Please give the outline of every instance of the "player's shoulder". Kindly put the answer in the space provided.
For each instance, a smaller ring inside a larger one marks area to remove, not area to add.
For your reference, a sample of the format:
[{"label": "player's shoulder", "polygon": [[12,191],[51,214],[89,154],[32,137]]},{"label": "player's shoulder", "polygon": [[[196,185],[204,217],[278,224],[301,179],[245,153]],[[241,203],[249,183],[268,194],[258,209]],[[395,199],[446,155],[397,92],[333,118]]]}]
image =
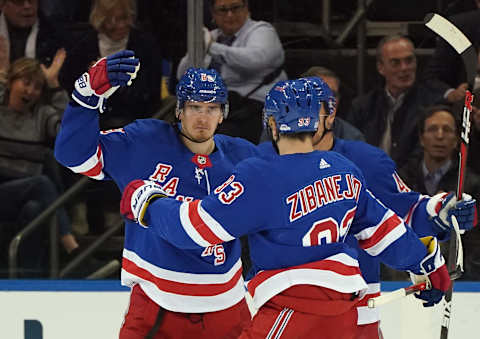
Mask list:
[{"label": "player's shoulder", "polygon": [[138,119],[133,122],[125,126],[124,129],[126,134],[132,137],[153,138],[151,137],[160,138],[169,138],[171,133],[173,132],[173,127],[167,122],[156,119]]},{"label": "player's shoulder", "polygon": [[221,149],[224,154],[229,158],[238,162],[244,159],[257,156],[260,154],[257,146],[245,139],[237,137],[233,137],[221,134],[215,134],[214,138],[216,146]]},{"label": "player's shoulder", "polygon": [[379,148],[369,144],[363,141],[355,140],[348,140],[336,138],[334,147],[333,151],[337,152],[343,155],[355,163],[360,162],[362,163],[365,162],[372,164],[379,161],[386,162],[394,162],[383,150]]}]

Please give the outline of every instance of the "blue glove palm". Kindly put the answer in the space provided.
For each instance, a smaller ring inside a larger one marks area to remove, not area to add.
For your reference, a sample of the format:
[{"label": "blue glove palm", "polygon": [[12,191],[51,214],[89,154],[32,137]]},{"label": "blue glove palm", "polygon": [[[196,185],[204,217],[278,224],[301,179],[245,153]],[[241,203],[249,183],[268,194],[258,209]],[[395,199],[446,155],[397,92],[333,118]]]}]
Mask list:
[{"label": "blue glove palm", "polygon": [[130,86],[138,71],[140,66],[139,60],[134,57],[134,51],[124,50],[99,60],[85,73],[75,82],[75,87],[71,97],[82,106],[92,109],[98,109],[102,114],[105,108],[105,100],[115,92],[119,87]]}]

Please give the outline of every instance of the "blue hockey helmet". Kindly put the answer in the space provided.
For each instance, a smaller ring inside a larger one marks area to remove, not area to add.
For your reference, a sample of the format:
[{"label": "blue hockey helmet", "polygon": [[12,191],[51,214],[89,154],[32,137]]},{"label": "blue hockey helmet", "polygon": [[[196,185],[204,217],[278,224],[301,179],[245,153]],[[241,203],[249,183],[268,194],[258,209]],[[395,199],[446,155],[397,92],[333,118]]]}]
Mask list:
[{"label": "blue hockey helmet", "polygon": [[183,109],[185,102],[190,101],[210,103],[218,103],[222,104],[223,114],[226,119],[228,112],[228,90],[221,77],[215,69],[193,68],[189,68],[181,78],[176,87],[177,105],[177,110],[176,114],[177,118],[181,109]]},{"label": "blue hockey helmet", "polygon": [[295,80],[279,81],[271,88],[266,97],[264,111],[265,124],[272,115],[275,120],[279,133],[286,134],[291,133],[312,132],[316,132],[318,128],[320,103],[316,89],[311,82],[305,79],[299,79]]},{"label": "blue hockey helmet", "polygon": [[318,77],[313,76],[309,77],[304,78],[312,83],[317,92],[320,102],[324,103],[325,112],[330,115],[334,113],[336,108],[336,100],[335,96],[330,88],[325,81]]}]

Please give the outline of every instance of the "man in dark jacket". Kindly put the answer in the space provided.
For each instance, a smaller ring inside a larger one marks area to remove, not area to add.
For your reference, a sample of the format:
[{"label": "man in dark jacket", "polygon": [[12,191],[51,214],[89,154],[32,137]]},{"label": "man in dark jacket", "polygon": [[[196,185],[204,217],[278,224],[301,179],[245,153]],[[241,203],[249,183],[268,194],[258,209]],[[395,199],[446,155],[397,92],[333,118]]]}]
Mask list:
[{"label": "man in dark jacket", "polygon": [[42,63],[49,67],[58,49],[66,47],[65,43],[67,38],[60,32],[64,31],[39,14],[38,5],[39,0],[22,1],[6,0],[0,0],[0,9],[2,13],[0,16],[0,36],[5,39],[8,47],[8,55],[10,62],[25,56],[38,59]]},{"label": "man in dark jacket", "polygon": [[[428,107],[420,118],[418,122],[420,142],[423,147],[423,154],[419,157],[410,159],[399,171],[400,176],[411,189],[421,193],[432,195],[442,192],[456,191],[458,172],[458,162],[456,157],[459,141],[459,125],[457,117],[449,106],[442,105]],[[480,279],[480,229],[476,227],[462,237],[464,248],[465,273],[464,278],[478,280]],[[480,177],[472,171],[467,168],[464,185],[464,190],[473,196],[478,202],[480,197]]]},{"label": "man in dark jacket", "polygon": [[418,149],[418,139],[416,126],[419,108],[428,106],[443,100],[440,91],[434,91],[416,81],[416,72],[417,66],[414,45],[409,38],[398,35],[384,37],[379,43],[377,50],[377,69],[379,73],[385,80],[384,86],[372,90],[366,94],[353,100],[351,111],[347,119],[363,133],[368,143],[381,148],[400,166],[407,160],[411,153]]}]

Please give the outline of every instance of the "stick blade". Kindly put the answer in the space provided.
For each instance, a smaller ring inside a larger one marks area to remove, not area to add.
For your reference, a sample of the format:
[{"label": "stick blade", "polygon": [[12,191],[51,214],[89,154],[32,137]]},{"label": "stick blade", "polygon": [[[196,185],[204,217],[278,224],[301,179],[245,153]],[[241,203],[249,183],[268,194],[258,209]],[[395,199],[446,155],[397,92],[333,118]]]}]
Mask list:
[{"label": "stick blade", "polygon": [[425,17],[424,22],[426,26],[442,38],[457,51],[458,54],[461,54],[468,48],[472,45],[468,38],[454,25],[450,21],[439,15],[435,13],[428,13]]}]

